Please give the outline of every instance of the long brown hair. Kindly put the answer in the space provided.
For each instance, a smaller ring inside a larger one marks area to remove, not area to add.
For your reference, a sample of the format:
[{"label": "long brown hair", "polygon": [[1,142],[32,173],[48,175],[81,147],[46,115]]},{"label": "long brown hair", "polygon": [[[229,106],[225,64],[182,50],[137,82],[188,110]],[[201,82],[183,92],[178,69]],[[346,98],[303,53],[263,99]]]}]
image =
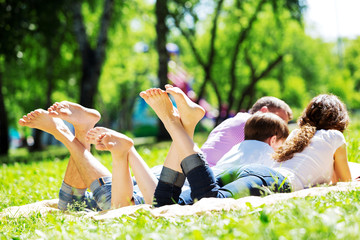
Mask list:
[{"label": "long brown hair", "polygon": [[292,158],[295,153],[303,151],[309,144],[316,131],[323,129],[327,130],[331,129],[338,130],[342,132],[345,130],[349,122],[349,116],[346,107],[337,96],[330,94],[321,94],[312,99],[303,112],[301,117],[298,120],[298,124],[300,128],[297,132],[294,137],[287,141],[278,149],[274,155],[274,159],[279,162],[282,162]]}]

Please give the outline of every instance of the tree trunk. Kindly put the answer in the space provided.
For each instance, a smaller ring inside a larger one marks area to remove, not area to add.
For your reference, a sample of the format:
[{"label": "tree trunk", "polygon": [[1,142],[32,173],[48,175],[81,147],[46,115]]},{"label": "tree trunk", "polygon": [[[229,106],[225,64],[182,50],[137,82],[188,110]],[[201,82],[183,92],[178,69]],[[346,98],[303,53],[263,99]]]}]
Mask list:
[{"label": "tree trunk", "polygon": [[2,76],[3,76],[1,71],[0,74],[0,155],[3,156],[7,155],[9,150],[9,136],[8,131],[9,133],[8,124],[7,113],[4,101],[4,97],[2,91],[3,81]]},{"label": "tree trunk", "polygon": [[108,43],[108,31],[113,11],[113,4],[114,0],[105,0],[104,3],[103,12],[101,17],[99,33],[95,49],[92,49],[89,43],[87,34],[85,28],[84,21],[81,9],[81,2],[74,1],[71,8],[73,13],[74,23],[74,30],[79,46],[82,58],[82,75],[80,85],[80,104],[93,109],[95,95],[97,92],[98,84],[103,64],[105,60],[107,41]]},{"label": "tree trunk", "polygon": [[[47,109],[51,104],[51,95],[53,91],[54,79],[54,68],[55,62],[54,64],[54,59],[57,59],[59,56],[60,45],[57,45],[54,49],[51,44],[48,47],[48,53],[46,71],[46,78],[48,83],[47,88],[45,106],[44,104],[44,109]],[[38,151],[43,150],[44,147],[41,141],[41,136],[42,138],[43,131],[36,129],[34,129],[34,144],[30,147],[30,151]]]},{"label": "tree trunk", "polygon": [[[166,23],[166,18],[168,13],[167,2],[166,0],[157,0],[156,3],[155,9],[157,21],[156,26],[157,40],[156,44],[158,53],[158,76],[160,87],[163,88],[168,81],[167,77],[168,71],[168,59],[169,57],[166,48],[166,38],[168,30]],[[159,119],[158,124],[158,129],[159,129],[157,138],[160,140],[170,139],[170,136],[161,121]]]},{"label": "tree trunk", "polygon": [[97,91],[98,83],[100,76],[100,63],[98,63],[96,57],[95,58],[95,53],[89,46],[82,55],[82,75],[80,85],[80,104],[84,106],[89,108],[93,108],[94,104],[94,98]]}]

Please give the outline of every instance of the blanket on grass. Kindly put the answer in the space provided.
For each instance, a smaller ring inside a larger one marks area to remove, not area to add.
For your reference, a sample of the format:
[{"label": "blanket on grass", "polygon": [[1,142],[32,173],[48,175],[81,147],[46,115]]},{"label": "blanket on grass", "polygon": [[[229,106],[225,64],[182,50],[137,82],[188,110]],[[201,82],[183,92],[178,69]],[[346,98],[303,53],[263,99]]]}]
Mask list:
[{"label": "blanket on grass", "polygon": [[[311,188],[289,193],[278,193],[263,197],[259,197],[251,196],[238,199],[230,199],[204,198],[192,205],[183,206],[177,205],[172,205],[154,208],[150,205],[146,204],[141,205],[124,207],[119,209],[96,212],[82,212],[80,213],[64,212],[65,215],[71,217],[77,217],[79,216],[96,220],[102,220],[118,218],[124,215],[131,216],[136,214],[139,210],[148,212],[150,214],[155,217],[171,217],[208,214],[221,211],[242,210],[246,210],[250,207],[255,208],[264,205],[270,205],[283,202],[295,198],[304,198],[310,196],[322,196],[332,192],[360,191],[360,181],[355,182],[339,183],[334,186],[324,186]],[[54,199],[52,200],[46,200],[22,206],[5,208],[0,214],[0,218],[14,218],[31,216],[36,213],[45,214],[58,211],[57,206],[58,199]]]}]

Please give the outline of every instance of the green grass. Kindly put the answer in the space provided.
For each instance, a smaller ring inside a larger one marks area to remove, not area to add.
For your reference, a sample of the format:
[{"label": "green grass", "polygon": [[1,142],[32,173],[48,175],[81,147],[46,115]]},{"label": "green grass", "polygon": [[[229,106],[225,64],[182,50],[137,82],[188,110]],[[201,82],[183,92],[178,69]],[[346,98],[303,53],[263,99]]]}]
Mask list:
[{"label": "green grass", "polygon": [[[215,213],[201,216],[191,216],[172,218],[155,218],[145,211],[139,211],[133,216],[125,216],[116,219],[104,221],[96,221],[78,218],[70,219],[60,213],[54,213],[43,216],[39,214],[35,214],[27,218],[6,218],[0,219],[0,239],[170,239],[312,239],[358,239],[360,235],[360,191],[352,191],[347,193],[330,193],[325,196],[293,199],[280,204],[251,208],[247,210]],[[68,159],[49,156],[41,161],[30,161],[26,163],[3,164],[0,170],[0,211],[7,207],[27,204],[46,199],[56,199]],[[161,164],[166,155],[170,142],[157,143],[138,147],[140,153],[150,166]],[[359,151],[360,127],[354,125],[345,135],[348,142],[348,150],[349,160],[359,162]],[[111,158],[109,154],[96,155],[111,170]],[[195,140],[200,143],[204,142],[204,136],[199,134]]]}]

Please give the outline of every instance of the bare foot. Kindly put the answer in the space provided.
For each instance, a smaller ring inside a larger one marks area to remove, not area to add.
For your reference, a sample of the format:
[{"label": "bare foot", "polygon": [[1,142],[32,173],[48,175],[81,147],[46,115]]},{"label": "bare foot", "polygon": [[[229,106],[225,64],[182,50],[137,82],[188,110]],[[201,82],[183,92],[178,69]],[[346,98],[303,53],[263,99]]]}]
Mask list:
[{"label": "bare foot", "polygon": [[86,141],[91,144],[95,145],[95,148],[98,150],[107,150],[105,145],[102,145],[104,144],[98,142],[97,140],[100,135],[104,133],[117,133],[116,131],[103,127],[96,127],[89,130],[86,135]]},{"label": "bare foot", "polygon": [[199,105],[190,100],[188,97],[180,88],[168,84],[164,87],[166,88],[166,92],[170,94],[174,97],[181,119],[182,124],[184,125],[185,129],[192,131],[194,131],[195,128],[199,121],[203,118],[205,114],[205,110]]},{"label": "bare foot", "polygon": [[140,95],[145,101],[155,112],[160,119],[164,124],[165,126],[170,122],[180,123],[180,117],[178,112],[174,106],[173,105],[166,92],[160,89],[156,88],[152,88],[147,90],[140,93]]},{"label": "bare foot", "polygon": [[93,128],[96,123],[100,120],[101,116],[99,112],[93,109],[86,108],[78,104],[66,101],[59,102],[61,103],[56,102],[48,109],[50,116],[58,117],[70,123],[74,126],[76,132],[78,131],[82,131],[86,133],[89,129]]},{"label": "bare foot", "polygon": [[113,161],[119,159],[116,157],[126,155],[130,149],[133,145],[134,144],[132,139],[131,139],[125,135],[112,130],[109,130],[111,131],[101,133],[97,138],[96,140],[98,145],[104,146],[103,150],[107,150],[110,151],[113,156]]},{"label": "bare foot", "polygon": [[57,118],[53,118],[53,117],[49,115],[49,112],[42,109],[37,109],[23,116],[18,122],[21,126],[26,126],[31,128],[35,128],[46,132],[51,134],[57,139],[60,141],[64,140],[64,137],[70,140],[71,141],[75,138],[69,129],[61,119]]}]

